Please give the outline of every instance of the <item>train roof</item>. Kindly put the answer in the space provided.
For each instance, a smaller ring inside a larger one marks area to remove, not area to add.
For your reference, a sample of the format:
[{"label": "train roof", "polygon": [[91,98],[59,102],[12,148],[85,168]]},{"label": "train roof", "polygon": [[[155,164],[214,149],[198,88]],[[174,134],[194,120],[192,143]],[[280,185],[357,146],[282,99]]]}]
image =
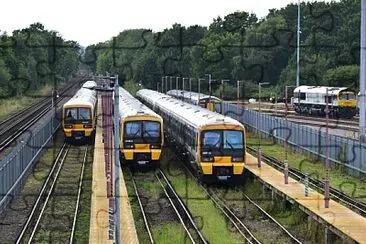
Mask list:
[{"label": "train roof", "polygon": [[196,105],[199,97],[200,100],[204,100],[209,98],[213,100],[221,101],[221,99],[215,96],[210,96],[206,94],[194,92],[189,92],[191,91],[173,89],[173,90],[168,91],[167,94],[172,96],[181,98],[184,97],[185,99],[189,99],[195,103]]},{"label": "train roof", "polygon": [[162,119],[160,115],[157,114],[152,110],[146,106],[137,99],[133,97],[130,93],[121,87],[119,87],[119,113],[121,118],[124,118],[132,116],[153,116]]},{"label": "train roof", "polygon": [[93,90],[86,88],[82,88],[77,91],[77,92],[70,100],[63,105],[65,107],[70,107],[78,105],[85,105],[93,107],[95,106],[95,103],[97,99],[97,95],[96,97],[97,92]]},{"label": "train roof", "polygon": [[345,87],[337,87],[319,86],[299,86],[294,89],[294,93],[301,92],[307,93],[311,93],[326,94],[326,89],[328,89],[328,94],[331,95],[337,95],[342,91],[354,91],[353,89]]},{"label": "train roof", "polygon": [[208,125],[220,125],[224,124],[231,125],[236,125],[241,127],[245,127],[241,123],[236,120],[226,116],[213,112],[201,107],[184,102],[165,94],[160,93],[156,91],[146,89],[142,89],[137,92],[138,96],[149,101],[153,106],[158,106],[163,108],[174,114],[178,117],[182,118],[189,124],[197,128]]},{"label": "train roof", "polygon": [[87,81],[84,83],[82,87],[84,88],[88,88],[91,89],[96,87],[97,85],[98,84],[94,81],[90,80],[88,81]]}]

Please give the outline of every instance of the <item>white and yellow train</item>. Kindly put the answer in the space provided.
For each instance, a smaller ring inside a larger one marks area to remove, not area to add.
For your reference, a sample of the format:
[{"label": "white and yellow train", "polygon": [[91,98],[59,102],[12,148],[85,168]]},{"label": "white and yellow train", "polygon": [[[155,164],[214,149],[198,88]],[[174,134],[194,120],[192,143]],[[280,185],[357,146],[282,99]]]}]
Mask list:
[{"label": "white and yellow train", "polygon": [[161,156],[161,153],[164,142],[163,123],[163,119],[157,114],[134,97],[123,88],[119,88],[119,104],[120,126],[120,150],[122,159],[126,161],[132,162],[138,165],[148,165],[157,166]]},{"label": "white and yellow train", "polygon": [[337,87],[315,86],[299,86],[294,89],[294,95],[292,99],[292,104],[296,112],[301,114],[318,115],[324,115],[325,113],[326,104],[328,103],[330,114],[335,117],[350,118],[354,116],[357,112],[357,103],[356,92],[352,89],[345,87]]},{"label": "white and yellow train", "polygon": [[165,131],[177,144],[180,149],[195,168],[203,181],[211,181],[235,179],[242,178],[245,166],[245,128],[241,123],[233,119],[197,106],[178,100],[170,96],[152,90],[142,89],[137,92],[137,96],[146,104],[163,117]]},{"label": "white and yellow train", "polygon": [[94,134],[96,121],[95,118],[95,111],[97,99],[97,93],[94,89],[97,85],[95,81],[86,81],[83,85],[71,99],[63,105],[62,114],[62,126],[66,140],[79,140],[89,138]]},{"label": "white and yellow train", "polygon": [[207,109],[211,111],[215,111],[215,105],[217,104],[221,104],[222,100],[219,98],[215,96],[210,96],[206,94],[194,92],[192,92],[184,90],[179,90],[175,89],[167,92],[167,94],[180,100],[182,100],[188,103],[194,104]]}]

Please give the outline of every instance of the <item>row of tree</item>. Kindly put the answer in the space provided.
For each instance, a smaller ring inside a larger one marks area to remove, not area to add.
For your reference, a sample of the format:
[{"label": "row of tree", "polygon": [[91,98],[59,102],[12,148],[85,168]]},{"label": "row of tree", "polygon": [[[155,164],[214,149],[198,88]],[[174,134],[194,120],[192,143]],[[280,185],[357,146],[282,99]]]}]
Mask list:
[{"label": "row of tree", "polygon": [[35,23],[24,29],[13,31],[12,35],[9,35],[5,32],[0,33],[0,98],[16,96],[21,96],[34,91],[47,84],[56,86],[78,70],[79,64],[79,59],[80,47],[76,42],[64,40],[58,32],[45,30],[44,26],[39,23]]},{"label": "row of tree", "polygon": [[[297,5],[290,4],[280,9],[271,9],[266,18],[259,20],[254,14],[250,14],[244,11],[230,14],[223,18],[219,17],[213,20],[209,27],[197,26],[186,27],[179,24],[175,24],[162,32],[155,33],[147,29],[136,29],[123,31],[117,36],[108,41],[87,47],[84,58],[94,72],[101,73],[108,71],[114,73],[119,73],[122,79],[142,83],[145,87],[156,88],[156,83],[161,81],[161,76],[195,77],[194,88],[196,88],[197,78],[204,78],[206,74],[211,74],[215,80],[212,84],[217,95],[222,78],[231,80],[225,83],[225,96],[234,96],[236,80],[244,80],[245,96],[256,96],[259,82],[269,82],[272,86],[267,92],[281,97],[285,85],[294,85],[296,78],[296,57]],[[310,85],[348,86],[357,89],[359,73],[360,7],[360,0],[343,0],[339,2],[323,2],[301,3],[300,84]]]}]

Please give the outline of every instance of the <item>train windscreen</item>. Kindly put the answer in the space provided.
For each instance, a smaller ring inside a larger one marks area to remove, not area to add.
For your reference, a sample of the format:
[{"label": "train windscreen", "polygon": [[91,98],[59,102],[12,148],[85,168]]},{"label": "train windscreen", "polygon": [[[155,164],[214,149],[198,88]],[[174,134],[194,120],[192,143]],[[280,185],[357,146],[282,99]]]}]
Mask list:
[{"label": "train windscreen", "polygon": [[339,99],[342,100],[355,100],[356,98],[354,94],[352,93],[342,93],[339,95]]},{"label": "train windscreen", "polygon": [[125,123],[125,127],[124,138],[125,142],[134,143],[160,143],[161,139],[160,138],[160,124],[159,122],[151,121],[130,121]]},{"label": "train windscreen", "polygon": [[91,123],[92,118],[91,117],[91,110],[88,108],[67,108],[65,111],[65,123],[70,124],[76,124],[80,123],[85,124]]},{"label": "train windscreen", "polygon": [[202,133],[202,143],[201,150],[203,155],[209,154],[215,156],[243,156],[244,147],[243,140],[244,136],[242,131],[234,130],[207,130]]}]

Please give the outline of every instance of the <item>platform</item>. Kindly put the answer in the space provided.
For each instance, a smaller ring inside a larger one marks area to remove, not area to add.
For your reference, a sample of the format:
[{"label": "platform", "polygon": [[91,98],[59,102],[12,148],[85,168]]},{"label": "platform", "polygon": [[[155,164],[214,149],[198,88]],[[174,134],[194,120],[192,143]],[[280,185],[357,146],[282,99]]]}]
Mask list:
[{"label": "platform", "polygon": [[[90,230],[89,243],[114,243],[114,240],[110,238],[110,229],[111,231],[110,219],[111,215],[109,211],[110,201],[107,197],[107,181],[106,177],[105,154],[104,144],[102,134],[102,112],[101,104],[102,104],[100,96],[98,97],[97,116],[97,126],[95,138],[94,158],[93,165],[92,194],[91,207]],[[138,243],[138,240],[131,208],[129,201],[126,187],[122,172],[120,171],[118,180],[113,182],[119,182],[120,196],[120,229],[119,227],[120,235],[120,243]]]},{"label": "platform", "polygon": [[290,200],[299,204],[301,208],[305,210],[309,214],[313,215],[326,224],[333,231],[338,234],[342,234],[347,236],[351,239],[360,243],[366,243],[366,218],[365,218],[346,207],[330,199],[329,209],[324,207],[324,195],[321,194],[312,190],[309,192],[308,197],[305,197],[305,188],[304,184],[289,177],[287,186],[284,182],[284,173],[275,169],[263,162],[261,164],[261,168],[258,169],[257,158],[247,153],[246,160],[246,169],[247,169],[271,187],[284,194]]}]

